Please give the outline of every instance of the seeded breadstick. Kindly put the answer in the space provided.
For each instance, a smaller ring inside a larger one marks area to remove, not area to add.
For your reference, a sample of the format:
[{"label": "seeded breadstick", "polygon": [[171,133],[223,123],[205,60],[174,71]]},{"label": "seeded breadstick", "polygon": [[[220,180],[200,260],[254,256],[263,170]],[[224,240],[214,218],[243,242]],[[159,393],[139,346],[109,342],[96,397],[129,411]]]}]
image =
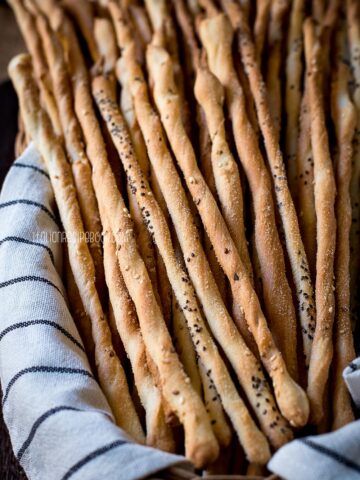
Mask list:
[{"label": "seeded breadstick", "polygon": [[[254,204],[255,220],[255,237],[258,255],[263,275],[263,283],[265,302],[271,330],[274,335],[276,342],[284,356],[286,364],[292,375],[296,376],[297,368],[297,360],[294,348],[296,344],[296,322],[291,291],[287,282],[284,258],[276,224],[270,177],[262,157],[258,144],[258,140],[246,114],[245,99],[232,62],[232,40],[233,36],[230,24],[224,15],[221,14],[203,21],[200,26],[200,35],[208,56],[209,67],[225,88],[226,99],[238,154],[248,180]],[[259,183],[259,175],[262,181]]]},{"label": "seeded breadstick", "polygon": [[270,12],[271,0],[256,0],[256,15],[254,27],[254,39],[256,51],[256,58],[260,65],[262,64],[263,51],[267,32],[268,27],[268,23]]},{"label": "seeded breadstick", "polygon": [[353,101],[357,111],[357,122],[353,144],[354,149],[352,173],[350,188],[352,215],[352,222],[350,234],[350,270],[351,300],[350,302],[351,308],[352,325],[354,329],[359,319],[360,306],[359,293],[360,249],[360,148],[360,64],[359,60],[360,48],[360,28],[359,24],[360,14],[360,9],[357,0],[348,0],[346,5],[347,27],[348,39],[352,71],[355,82],[354,83]]},{"label": "seeded breadstick", "polygon": [[96,42],[94,34],[94,16],[93,7],[92,3],[85,0],[62,0],[62,4],[75,20],[80,29],[89,49],[90,54],[95,65],[100,59],[100,54]]},{"label": "seeded breadstick", "polygon": [[110,7],[115,24],[119,45],[123,47],[124,55],[123,61],[131,74],[132,84],[132,90],[137,117],[147,143],[149,157],[155,168],[159,182],[173,220],[191,279],[213,333],[229,359],[258,418],[271,443],[276,447],[285,442],[292,435],[278,413],[273,398],[259,364],[248,349],[228,314],[222,300],[203,251],[193,219],[189,212],[186,195],[169,151],[166,146],[165,138],[160,121],[150,104],[146,86],[141,70],[134,60],[130,34],[115,4],[111,3]]},{"label": "seeded breadstick", "polygon": [[147,365],[145,346],[142,338],[134,304],[130,298],[120,271],[116,256],[116,245],[109,226],[105,223],[104,246],[104,261],[106,280],[109,290],[110,300],[113,308],[116,325],[132,367],[136,387],[146,414],[146,443],[166,451],[174,451],[175,446],[170,427],[166,425],[160,392],[156,386]]},{"label": "seeded breadstick", "polygon": [[92,333],[95,345],[95,355],[99,381],[116,419],[117,423],[135,439],[139,442],[143,442],[143,432],[128,391],[125,374],[112,346],[110,329],[107,324],[99,299],[94,282],[95,276],[94,264],[85,240],[83,225],[72,179],[71,167],[67,162],[65,154],[51,126],[49,118],[39,105],[39,93],[32,75],[31,61],[29,55],[19,55],[13,59],[9,66],[9,74],[17,91],[22,108],[23,116],[26,128],[45,162],[49,172],[62,223],[69,240],[69,260],[84,307],[91,320],[92,326]]},{"label": "seeded breadstick", "polygon": [[282,80],[281,70],[282,58],[282,44],[284,36],[284,31],[285,17],[290,6],[290,0],[272,0],[270,10],[270,18],[267,43],[267,60],[265,80],[268,93],[269,107],[278,137],[280,133],[281,123],[282,95],[281,96]]},{"label": "seeded breadstick", "polygon": [[[314,192],[313,179],[314,181],[314,165],[311,145],[310,128],[311,124],[310,115],[308,85],[308,78],[306,75],[303,97],[301,102],[301,106],[299,126],[299,133],[296,158],[296,170],[297,207],[298,213],[299,223],[306,253],[313,281],[316,279],[316,218]],[[315,324],[310,328],[309,332],[312,336],[315,329]]]},{"label": "seeded breadstick", "polygon": [[336,307],[334,328],[335,332],[334,351],[334,372],[332,401],[333,413],[332,429],[337,429],[354,420],[350,396],[342,376],[344,368],[355,358],[355,354],[350,315],[350,287],[349,270],[350,248],[349,240],[351,223],[351,203],[349,187],[350,187],[352,154],[352,143],[356,122],[356,110],[350,98],[348,88],[349,68],[342,60],[344,36],[338,32],[337,37],[337,63],[332,86],[332,116],[336,131],[338,148],[338,156],[335,167],[335,171],[337,187],[337,193],[335,206],[337,223],[337,230],[335,264],[335,293]]},{"label": "seeded breadstick", "polygon": [[101,18],[97,17],[94,21],[94,35],[97,46],[98,51],[103,60],[102,69],[105,73],[109,73],[114,71],[118,54],[115,33],[114,33],[112,24],[110,20],[105,18]]},{"label": "seeded breadstick", "polygon": [[[96,77],[93,82],[93,93],[101,114],[104,119],[111,117],[114,126],[107,122],[114,143],[117,148],[134,195],[143,214],[146,223],[163,258],[172,287],[186,319],[197,353],[204,363],[220,395],[225,409],[232,421],[246,452],[249,457],[257,457],[261,463],[265,462],[269,452],[266,440],[256,427],[246,408],[235,389],[225,365],[208,331],[201,314],[200,307],[196,300],[196,296],[189,279],[178,263],[172,244],[170,232],[162,212],[153,195],[136,159],[129,135],[124,121],[117,106],[115,98],[111,98],[111,92],[104,77]],[[129,68],[130,83],[133,77]],[[254,441],[259,442],[254,451]],[[123,48],[124,55],[127,49]]]},{"label": "seeded breadstick", "polygon": [[102,226],[100,221],[97,203],[91,180],[91,168],[85,152],[81,129],[75,116],[73,108],[73,100],[70,82],[62,48],[57,37],[51,29],[45,17],[40,12],[35,20],[44,48],[53,86],[54,94],[58,109],[68,156],[70,160],[78,199],[85,229],[89,238],[89,248],[94,261],[96,274],[96,287],[101,300],[105,298],[105,284],[101,243]]},{"label": "seeded breadstick", "polygon": [[302,79],[303,69],[302,57],[303,51],[302,25],[304,17],[305,0],[295,0],[292,4],[289,29],[287,41],[286,76],[285,99],[285,107],[286,119],[285,124],[286,128],[285,139],[285,154],[289,186],[295,205],[297,197],[297,183],[296,179],[297,173],[297,165],[296,161],[299,129],[299,119],[301,100]]},{"label": "seeded breadstick", "polygon": [[51,83],[41,42],[37,32],[34,19],[30,12],[24,7],[22,0],[9,0],[8,2],[13,10],[27,48],[32,57],[34,64],[34,74],[39,85],[41,100],[45,106],[51,120],[52,125],[55,131],[56,135],[61,136],[62,134],[61,125],[58,112],[53,94],[51,90]]},{"label": "seeded breadstick", "polygon": [[232,0],[220,0],[234,28],[238,30],[239,47],[246,72],[249,78],[251,89],[255,102],[261,131],[263,135],[267,156],[273,179],[275,195],[285,237],[287,251],[291,266],[298,304],[299,318],[302,331],[303,347],[306,365],[309,361],[312,339],[311,332],[315,323],[315,316],[314,295],[307,258],[301,236],[296,212],[288,186],[283,158],[277,138],[276,129],[272,121],[268,102],[266,89],[259,66],[256,61],[255,48],[251,36],[250,30],[239,5]]},{"label": "seeded breadstick", "polygon": [[334,259],[336,240],[336,222],[334,208],[336,186],[329,148],[328,136],[326,127],[321,86],[321,47],[315,36],[315,28],[312,20],[308,19],[304,22],[305,48],[305,53],[307,60],[307,65],[311,65],[309,80],[309,101],[311,121],[311,140],[314,163],[314,189],[317,224],[316,288],[316,299],[317,319],[308,378],[308,394],[311,406],[311,420],[316,424],[321,420],[323,396],[333,354],[332,334],[335,309],[333,280],[334,272]]}]

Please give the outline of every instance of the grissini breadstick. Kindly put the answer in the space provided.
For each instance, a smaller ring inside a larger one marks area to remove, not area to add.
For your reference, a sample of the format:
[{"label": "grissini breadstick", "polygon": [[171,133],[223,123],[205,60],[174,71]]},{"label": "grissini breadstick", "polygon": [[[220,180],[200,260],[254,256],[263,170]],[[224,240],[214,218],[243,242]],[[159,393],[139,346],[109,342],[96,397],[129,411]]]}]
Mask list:
[{"label": "grissini breadstick", "polygon": [[89,239],[88,244],[94,261],[96,274],[96,287],[101,300],[105,301],[105,285],[101,239],[102,226],[100,220],[97,203],[91,180],[91,168],[85,152],[82,136],[82,132],[74,113],[72,92],[66,64],[63,55],[63,51],[58,39],[50,27],[45,17],[40,12],[36,18],[36,23],[44,48],[52,82],[54,95],[58,110],[68,156],[71,162],[71,166],[84,226]]},{"label": "grissini breadstick", "polygon": [[113,308],[116,326],[131,364],[136,387],[142,404],[145,410],[146,428],[146,443],[166,451],[174,451],[174,441],[170,427],[166,424],[160,391],[156,387],[152,376],[147,365],[146,352],[137,317],[135,307],[126,288],[116,257],[116,246],[110,227],[105,223],[104,244],[104,261],[106,280],[109,290],[110,300]]},{"label": "grissini breadstick", "polygon": [[262,59],[264,46],[268,27],[268,23],[270,12],[271,0],[256,0],[256,14],[254,26],[254,38],[256,53],[256,58],[260,65],[262,64]]},{"label": "grissini breadstick", "polygon": [[[235,427],[248,456],[257,458],[260,463],[265,462],[269,453],[266,440],[256,427],[241,399],[238,395],[223,361],[208,331],[200,311],[200,307],[196,300],[196,296],[189,279],[178,263],[171,241],[171,235],[163,215],[136,160],[127,129],[116,103],[116,99],[111,97],[111,92],[104,77],[96,77],[93,82],[93,94],[104,120],[110,116],[115,125],[108,124],[114,142],[124,166],[133,193],[136,197],[147,224],[163,258],[172,287],[186,319],[197,353],[204,363],[216,386],[225,408]],[[254,449],[254,441],[259,443]]]},{"label": "grissini breadstick", "polygon": [[31,58],[27,55],[19,55],[13,59],[9,66],[9,74],[17,91],[22,107],[22,111],[26,127],[37,148],[46,162],[63,226],[69,240],[69,260],[84,307],[92,322],[92,331],[95,347],[95,356],[99,380],[106,397],[113,411],[117,423],[137,441],[142,442],[144,437],[140,423],[131,400],[127,385],[125,374],[112,346],[111,339],[111,334],[101,306],[94,282],[95,274],[94,265],[84,237],[84,233],[79,206],[77,202],[72,176],[71,169],[61,145],[54,134],[49,118],[39,105],[39,95],[35,82],[32,77]]},{"label": "grissini breadstick", "polygon": [[[219,261],[230,283],[234,299],[244,309],[245,317],[257,343],[263,363],[276,384],[275,393],[280,409],[285,417],[293,424],[300,424],[307,421],[308,405],[305,393],[292,379],[287,370],[284,360],[276,346],[251,283],[250,277],[233,241],[215,201],[208,188],[197,165],[191,143],[179,118],[180,114],[180,103],[173,77],[170,57],[164,49],[150,44],[147,50],[147,62],[151,70],[151,74],[154,81],[154,98],[171,146],[178,163],[184,175],[187,186],[196,204]],[[275,378],[281,373],[281,387]],[[266,337],[266,349],[260,342]],[[278,367],[273,368],[278,361]],[[261,336],[259,325],[261,324]]]},{"label": "grissini breadstick", "polygon": [[94,20],[94,36],[97,47],[99,54],[103,60],[102,63],[102,68],[103,72],[108,73],[113,72],[115,69],[116,62],[118,55],[115,33],[114,33],[112,24],[109,19],[105,18],[96,17]]},{"label": "grissini breadstick", "polygon": [[360,249],[360,156],[360,65],[358,59],[360,48],[360,29],[359,25],[360,13],[360,9],[357,0],[347,0],[346,9],[348,41],[349,45],[351,66],[355,83],[353,95],[353,101],[357,111],[357,125],[355,130],[354,143],[354,153],[352,173],[350,189],[352,212],[352,222],[350,234],[350,250],[351,254],[350,261],[351,308],[352,324],[354,329],[358,321],[360,308],[359,293]]},{"label": "grissini breadstick", "polygon": [[27,48],[33,59],[34,65],[34,73],[39,85],[41,100],[45,106],[56,134],[60,137],[62,133],[61,125],[55,100],[52,92],[50,79],[46,64],[44,54],[39,35],[38,35],[33,15],[24,7],[22,0],[9,0],[8,2],[14,12],[18,24],[25,42]]},{"label": "grissini breadstick", "polygon": [[145,50],[146,44],[150,42],[152,36],[152,32],[150,24],[145,8],[139,5],[135,4],[129,4],[129,10],[134,23],[136,25],[140,38],[141,38],[143,50]]},{"label": "grissini breadstick", "polygon": [[311,140],[314,162],[314,190],[317,225],[316,289],[316,299],[317,319],[311,358],[310,361],[307,390],[311,406],[311,422],[318,423],[321,419],[323,397],[333,353],[333,346],[332,337],[335,309],[333,277],[334,273],[334,259],[336,240],[336,222],[334,208],[336,188],[325,120],[321,87],[321,49],[320,44],[315,37],[315,28],[312,20],[308,19],[304,22],[305,50],[308,65],[312,65],[309,74],[309,101],[311,121]]},{"label": "grissini breadstick", "polygon": [[[193,284],[201,302],[207,319],[215,337],[224,350],[232,365],[264,430],[275,448],[279,446],[292,436],[278,412],[271,393],[260,366],[247,347],[227,312],[222,300],[203,251],[194,222],[187,203],[187,198],[165,142],[165,138],[161,125],[160,120],[152,108],[149,100],[146,86],[141,68],[134,60],[131,39],[128,29],[116,4],[109,4],[115,24],[119,45],[123,48],[124,54],[123,63],[130,73],[131,85],[137,117],[147,143],[149,157],[155,168],[159,182],[171,215]],[[148,199],[146,195],[140,199]]]},{"label": "grissini breadstick", "polygon": [[305,4],[304,0],[294,0],[291,7],[290,23],[287,39],[286,74],[285,99],[285,113],[286,117],[285,128],[285,154],[289,186],[295,205],[297,198],[297,183],[296,179],[297,173],[297,163],[296,161],[299,129],[299,118],[301,102],[301,97],[303,65],[302,61],[303,47],[302,25],[304,17]]},{"label": "grissini breadstick", "polygon": [[286,245],[296,291],[300,324],[301,325],[305,363],[308,364],[310,357],[312,340],[313,340],[311,332],[315,323],[315,314],[314,295],[307,258],[301,236],[295,208],[289,189],[281,150],[277,138],[276,129],[271,118],[266,89],[256,57],[255,49],[248,24],[238,4],[232,0],[220,0],[234,28],[238,30],[239,47],[246,72],[248,76],[257,111],[261,131],[263,135],[267,157],[273,179],[275,195],[285,237]]},{"label": "grissini breadstick", "polygon": [[112,171],[107,159],[105,147],[92,105],[92,100],[87,80],[77,71],[79,63],[78,50],[73,44],[76,39],[71,38],[72,47],[69,51],[74,57],[69,61],[72,68],[73,87],[76,91],[75,100],[75,108],[87,142],[87,153],[93,167],[93,183],[100,210],[106,215],[116,242],[118,262],[127,288],[136,308],[145,345],[148,353],[158,370],[162,394],[166,402],[184,426],[186,454],[196,466],[202,466],[218,455],[218,446],[203,404],[191,385],[176,354],[159,306],[156,299],[146,267],[138,251],[130,216],[116,184]]},{"label": "grissini breadstick", "polygon": [[355,354],[350,315],[350,288],[349,269],[350,247],[349,241],[351,222],[351,201],[349,188],[351,176],[352,144],[356,123],[356,110],[350,98],[348,89],[349,73],[349,68],[342,59],[344,37],[340,31],[337,36],[337,61],[336,69],[332,85],[332,116],[336,131],[339,154],[335,166],[335,171],[337,187],[337,195],[335,204],[337,224],[337,232],[335,262],[335,293],[336,307],[334,328],[335,332],[334,349],[334,370],[332,404],[332,412],[333,416],[332,429],[337,429],[354,420],[354,414],[352,409],[350,396],[342,376],[343,369],[355,358]]},{"label": "grissini breadstick", "polygon": [[285,17],[290,6],[290,0],[272,0],[270,10],[270,18],[268,31],[267,48],[267,60],[265,80],[268,92],[269,106],[278,137],[280,133],[281,123],[282,95],[281,96],[282,82],[281,68],[282,64],[282,44],[284,36],[284,31]]},{"label": "grissini breadstick", "polygon": [[[247,115],[246,111],[244,94],[235,72],[232,60],[232,45],[233,33],[231,27],[224,14],[220,14],[203,21],[200,25],[200,35],[204,46],[207,52],[210,70],[215,74],[225,88],[226,99],[238,154],[248,180],[254,205],[255,223],[255,240],[263,278],[263,290],[270,326],[278,346],[292,375],[296,377],[297,367],[297,358],[293,348],[296,343],[296,321],[291,292],[286,278],[284,257],[277,229],[271,186],[271,179],[261,154],[257,137]],[[279,295],[279,285],[281,285],[281,295]]]}]

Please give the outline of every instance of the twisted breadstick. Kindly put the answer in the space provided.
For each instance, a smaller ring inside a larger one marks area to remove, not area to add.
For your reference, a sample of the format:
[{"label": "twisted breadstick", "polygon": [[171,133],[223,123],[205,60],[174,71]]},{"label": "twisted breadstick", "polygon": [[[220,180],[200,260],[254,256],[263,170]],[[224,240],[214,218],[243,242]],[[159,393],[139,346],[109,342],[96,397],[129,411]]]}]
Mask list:
[{"label": "twisted breadstick", "polygon": [[51,126],[49,118],[39,105],[39,93],[32,76],[33,72],[30,57],[26,55],[19,55],[13,59],[9,66],[9,73],[18,94],[26,127],[37,148],[46,162],[63,226],[69,239],[69,260],[84,307],[91,320],[92,326],[92,334],[95,345],[95,355],[98,373],[99,381],[114,414],[117,423],[135,439],[139,442],[143,442],[143,432],[128,390],[125,374],[112,346],[110,330],[105,319],[96,289],[94,280],[95,276],[94,265],[86,242],[79,208],[72,179],[71,168],[67,161],[63,150]]},{"label": "twisted breadstick", "polygon": [[355,358],[355,354],[350,317],[350,289],[349,268],[350,248],[349,239],[351,223],[351,202],[349,189],[351,176],[352,148],[352,141],[356,124],[356,110],[350,98],[348,89],[349,69],[342,59],[344,36],[338,32],[337,45],[337,63],[332,86],[332,116],[336,131],[339,151],[335,169],[337,188],[337,195],[335,204],[337,224],[337,230],[335,264],[335,298],[336,302],[335,323],[334,360],[334,374],[332,404],[333,421],[332,428],[337,429],[354,420],[350,396],[343,379],[342,374],[345,367]]},{"label": "twisted breadstick", "polygon": [[[201,315],[200,308],[196,300],[196,296],[189,279],[178,263],[172,246],[170,232],[163,215],[136,160],[127,129],[107,81],[104,77],[96,77],[93,82],[93,93],[103,119],[112,118],[107,123],[111,135],[125,169],[132,192],[138,202],[146,223],[163,258],[171,285],[184,314],[198,355],[206,366],[208,374],[212,378],[221,398],[225,409],[232,421],[244,448],[250,458],[256,457],[260,463],[266,462],[269,454],[267,443],[261,432],[257,429],[247,409],[238,395],[223,361]],[[255,447],[254,442],[260,442]],[[129,68],[131,82],[132,76]],[[158,143],[158,135],[155,141]]]},{"label": "twisted breadstick", "polygon": [[129,296],[117,261],[115,241],[108,224],[104,224],[104,262],[106,279],[117,328],[131,363],[136,387],[146,414],[146,443],[166,451],[174,451],[175,446],[170,427],[166,424],[162,404],[161,394],[155,384],[147,365],[145,346],[142,338],[134,304]]},{"label": "twisted breadstick", "polygon": [[315,323],[315,314],[314,295],[307,258],[301,236],[295,209],[288,186],[283,158],[277,138],[277,132],[272,120],[267,97],[267,92],[262,77],[259,65],[257,64],[255,50],[250,31],[244,15],[239,6],[234,0],[220,0],[234,28],[238,30],[239,47],[246,72],[248,76],[258,115],[260,126],[264,139],[267,156],[273,179],[276,200],[285,236],[286,246],[290,263],[297,296],[299,317],[302,330],[303,348],[306,364],[308,364],[310,357],[312,338],[311,333]]},{"label": "twisted breadstick", "polygon": [[322,406],[324,391],[333,354],[332,334],[335,309],[333,280],[334,272],[334,259],[336,240],[336,222],[334,208],[336,186],[330,153],[323,107],[321,84],[321,48],[320,43],[316,41],[314,23],[309,19],[304,22],[305,48],[305,53],[308,65],[311,65],[309,80],[309,100],[311,120],[311,140],[314,162],[314,190],[317,225],[316,289],[316,299],[317,319],[308,378],[308,395],[310,400],[312,421],[317,424],[322,418]]},{"label": "twisted breadstick", "polygon": [[274,446],[278,446],[291,436],[291,432],[285,428],[285,424],[278,413],[271,393],[260,366],[246,346],[242,338],[228,314],[222,300],[203,251],[193,219],[189,212],[186,195],[166,145],[164,134],[158,117],[151,107],[146,86],[141,68],[134,60],[130,33],[115,3],[109,3],[110,8],[115,24],[119,44],[124,50],[124,56],[123,60],[130,73],[135,109],[140,126],[147,141],[149,157],[154,166],[161,187],[174,223],[190,276],[203,307],[207,319],[210,325],[212,332],[226,354],[232,365],[264,430]]},{"label": "twisted breadstick", "polygon": [[[292,375],[296,376],[297,364],[296,353],[293,348],[296,343],[296,322],[294,309],[292,305],[292,295],[286,279],[284,258],[278,234],[272,197],[270,177],[263,160],[258,144],[258,140],[246,114],[244,96],[233,67],[231,48],[233,36],[230,25],[223,14],[204,20],[200,26],[200,35],[207,52],[210,69],[219,79],[225,88],[228,109],[231,119],[237,150],[249,183],[254,204],[255,220],[255,237],[258,255],[263,275],[263,286],[266,306],[271,328],[277,343],[284,355],[285,361]],[[281,285],[281,295],[279,295],[279,285]],[[216,40],[213,34],[217,33]]]},{"label": "twisted breadstick", "polygon": [[305,5],[304,0],[296,0],[292,3],[291,10],[290,23],[287,41],[286,76],[285,99],[286,124],[285,143],[285,154],[289,186],[295,205],[297,197],[297,184],[296,180],[297,174],[297,165],[296,161],[298,140],[299,124],[299,117],[301,101],[301,86],[303,69],[302,58],[303,48],[302,27]]},{"label": "twisted breadstick", "polygon": [[351,255],[350,259],[351,311],[353,329],[358,322],[360,309],[359,292],[360,240],[360,139],[360,67],[358,59],[360,48],[360,29],[359,25],[360,13],[360,9],[357,0],[347,0],[346,9],[348,38],[350,53],[350,57],[354,81],[353,101],[357,111],[357,122],[354,139],[354,153],[352,173],[350,187],[352,214],[352,223],[350,233],[350,249]]}]

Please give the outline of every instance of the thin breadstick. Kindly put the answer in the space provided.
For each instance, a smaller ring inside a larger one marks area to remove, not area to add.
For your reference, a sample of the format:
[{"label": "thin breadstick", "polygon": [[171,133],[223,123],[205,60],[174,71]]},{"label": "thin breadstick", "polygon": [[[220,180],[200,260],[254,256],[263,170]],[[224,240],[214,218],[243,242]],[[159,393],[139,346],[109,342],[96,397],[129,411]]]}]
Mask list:
[{"label": "thin breadstick", "polygon": [[62,4],[75,20],[80,29],[83,36],[86,41],[91,56],[94,64],[98,63],[100,59],[100,53],[98,49],[94,34],[94,16],[93,7],[92,3],[85,0],[62,0]]},{"label": "thin breadstick", "polygon": [[281,123],[282,96],[281,92],[282,86],[282,77],[281,73],[282,59],[282,44],[284,36],[283,30],[285,21],[285,17],[290,6],[290,0],[272,0],[271,5],[270,20],[269,24],[267,46],[267,60],[265,80],[268,92],[269,106],[273,121],[278,137],[280,133]]},{"label": "thin breadstick", "polygon": [[131,16],[137,28],[140,37],[142,41],[143,49],[145,49],[146,44],[151,41],[152,33],[150,23],[145,10],[142,6],[134,4],[130,4],[129,9]]},{"label": "thin breadstick", "polygon": [[[314,282],[316,276],[316,218],[314,192],[313,179],[314,181],[314,165],[311,145],[310,128],[311,121],[310,116],[308,84],[308,77],[306,76],[304,93],[301,103],[301,108],[299,126],[299,133],[296,158],[296,174],[297,204],[299,223],[311,274]],[[310,334],[314,333],[315,327],[315,323],[310,329]]]},{"label": "thin breadstick", "polygon": [[349,270],[350,248],[349,240],[351,223],[351,203],[349,187],[351,178],[352,144],[356,123],[356,110],[350,98],[348,89],[349,73],[349,68],[342,59],[342,46],[340,42],[345,41],[343,36],[340,32],[337,39],[338,47],[336,69],[332,86],[332,116],[336,131],[338,148],[339,152],[335,168],[337,188],[337,195],[335,204],[337,224],[337,231],[335,265],[335,290],[336,310],[335,314],[334,369],[332,408],[333,418],[332,429],[337,429],[354,420],[354,414],[352,409],[350,396],[342,376],[343,369],[355,358],[354,342],[351,329],[350,310],[350,287]]},{"label": "thin breadstick", "polygon": [[254,38],[256,53],[256,58],[260,65],[262,64],[263,51],[267,32],[268,27],[268,23],[270,12],[271,0],[256,0],[256,14],[254,28]]},{"label": "thin breadstick", "polygon": [[131,364],[137,390],[141,402],[145,410],[146,426],[146,443],[166,451],[174,451],[175,446],[170,427],[165,423],[165,419],[160,391],[156,387],[152,376],[147,365],[146,352],[137,317],[135,307],[127,291],[116,257],[116,244],[109,227],[105,222],[104,245],[104,260],[106,279],[109,290],[110,300],[113,308],[116,326]]},{"label": "thin breadstick", "polygon": [[99,54],[103,59],[102,65],[102,69],[105,73],[109,73],[114,71],[118,54],[115,34],[113,28],[111,21],[109,19],[96,17],[94,21],[94,35],[98,50]]},{"label": "thin breadstick", "polygon": [[142,442],[144,438],[141,426],[133,405],[128,389],[125,374],[112,346],[110,329],[107,324],[99,299],[94,282],[95,274],[94,265],[84,237],[84,231],[79,208],[72,179],[71,167],[67,162],[65,154],[51,126],[49,118],[44,110],[39,106],[39,94],[35,82],[32,77],[33,72],[30,57],[26,55],[19,55],[12,60],[9,66],[9,74],[13,82],[21,104],[24,121],[27,129],[38,150],[46,162],[63,226],[69,239],[69,260],[84,307],[91,320],[93,337],[95,346],[95,355],[99,381],[113,412],[117,423],[137,441]]},{"label": "thin breadstick", "polygon": [[314,162],[314,190],[317,225],[316,287],[316,299],[317,319],[309,370],[307,390],[311,406],[311,420],[316,424],[320,422],[323,412],[322,405],[325,387],[333,354],[333,346],[332,337],[335,308],[333,279],[334,275],[334,259],[336,240],[336,223],[334,207],[336,188],[324,113],[321,85],[321,47],[315,36],[315,28],[312,20],[308,19],[304,22],[305,52],[307,63],[310,67],[309,76],[309,101],[311,121],[311,140]]},{"label": "thin breadstick", "polygon": [[58,39],[50,27],[45,17],[40,12],[36,18],[36,23],[44,48],[53,86],[53,90],[59,114],[67,151],[70,161],[79,204],[85,229],[89,238],[88,244],[94,261],[96,274],[96,288],[101,300],[104,301],[106,296],[101,241],[102,226],[100,220],[97,203],[91,180],[92,172],[84,147],[81,129],[74,112],[72,92],[66,64],[63,55],[63,51]]},{"label": "thin breadstick", "polygon": [[21,112],[19,109],[18,118],[18,130],[15,141],[15,158],[18,158],[23,152],[26,148],[29,142],[26,136],[26,133],[23,120],[22,119]]},{"label": "thin breadstick", "polygon": [[[235,425],[239,436],[249,457],[257,457],[261,463],[266,462],[269,452],[265,438],[256,427],[241,399],[238,395],[223,361],[209,333],[202,317],[195,293],[187,276],[180,266],[176,258],[171,241],[171,235],[163,215],[136,160],[127,129],[115,100],[112,96],[105,77],[96,77],[93,82],[93,94],[102,116],[106,120],[110,114],[114,126],[107,122],[114,143],[117,148],[134,195],[135,195],[148,227],[152,234],[164,261],[170,282],[187,321],[197,353],[206,365],[220,395],[225,409]],[[254,451],[254,441],[259,442]],[[132,77],[130,72],[130,83]],[[118,13],[115,18],[119,18]]]},{"label": "thin breadstick", "polygon": [[295,205],[297,200],[297,163],[296,161],[299,129],[299,118],[301,101],[301,97],[303,65],[302,61],[303,47],[302,25],[304,17],[305,0],[296,0],[292,3],[289,30],[287,40],[286,75],[285,98],[285,107],[286,119],[285,124],[286,128],[285,135],[285,154],[289,186]]},{"label": "thin breadstick", "polygon": [[25,8],[22,0],[9,0],[9,4],[13,10],[19,27],[27,48],[34,62],[34,73],[39,85],[41,100],[45,106],[56,134],[60,137],[62,134],[61,124],[56,104],[51,88],[51,83],[47,67],[43,49],[40,39],[36,29],[35,21],[32,14]]},{"label": "thin breadstick", "polygon": [[303,348],[306,366],[309,362],[313,337],[311,333],[315,323],[315,314],[314,295],[307,258],[301,236],[295,208],[289,189],[281,150],[277,138],[277,133],[271,117],[267,96],[267,92],[256,57],[255,49],[248,24],[238,4],[231,0],[220,0],[233,26],[238,32],[239,47],[246,74],[248,75],[251,89],[255,102],[261,131],[263,135],[268,162],[271,170],[277,204],[285,237],[287,251],[290,262],[293,278],[296,289],[296,296],[298,303],[298,312],[302,332]]},{"label": "thin breadstick", "polygon": [[[248,180],[254,204],[255,220],[255,237],[258,255],[263,275],[263,288],[266,306],[271,328],[291,374],[295,376],[297,369],[297,358],[293,348],[296,343],[296,322],[291,291],[287,282],[284,258],[276,224],[270,177],[260,151],[257,137],[247,117],[244,96],[233,66],[231,48],[233,35],[230,25],[223,13],[203,21],[200,26],[200,36],[207,51],[209,64],[211,70],[221,82],[225,89],[228,109],[232,122],[232,126],[238,153]],[[279,295],[279,285],[281,285],[281,295]],[[213,32],[217,32],[216,39]]]},{"label": "thin breadstick", "polygon": [[350,186],[350,190],[352,211],[352,222],[350,234],[350,250],[351,254],[350,261],[350,271],[351,299],[350,303],[351,309],[352,325],[354,329],[358,322],[360,309],[359,281],[360,261],[360,160],[360,65],[358,59],[360,48],[360,29],[359,25],[360,13],[360,9],[357,0],[348,0],[346,5],[347,29],[351,64],[354,80],[353,101],[357,111],[357,124],[353,144],[354,148],[352,174]]},{"label": "thin breadstick", "polygon": [[[165,137],[158,117],[152,108],[149,100],[146,86],[142,72],[138,64],[133,60],[131,38],[119,11],[115,4],[109,4],[115,24],[119,44],[124,50],[124,56],[122,60],[130,73],[135,109],[139,123],[147,143],[149,157],[155,168],[159,182],[175,226],[180,244],[187,262],[187,267],[196,291],[201,302],[207,319],[214,335],[228,357],[257,416],[272,445],[279,446],[291,437],[291,433],[279,415],[271,393],[260,366],[247,347],[228,314],[222,300],[203,251],[193,219],[189,212],[186,196],[169,151],[166,146]],[[144,196],[140,200],[148,197]],[[261,392],[257,391],[260,387]]]}]

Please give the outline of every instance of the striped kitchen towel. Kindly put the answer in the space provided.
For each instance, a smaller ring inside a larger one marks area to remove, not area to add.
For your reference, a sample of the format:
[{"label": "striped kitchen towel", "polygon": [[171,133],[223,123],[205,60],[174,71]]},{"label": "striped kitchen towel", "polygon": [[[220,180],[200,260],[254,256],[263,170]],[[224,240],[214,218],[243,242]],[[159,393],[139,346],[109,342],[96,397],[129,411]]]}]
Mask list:
[{"label": "striped kitchen towel", "polygon": [[2,400],[3,415],[10,434],[13,450],[29,478],[36,480],[80,480],[118,479],[131,480],[147,478],[154,473],[174,465],[188,468],[189,464],[183,457],[164,453],[154,449],[134,444],[130,438],[116,426],[107,402],[91,372],[82,343],[69,311],[63,284],[61,280],[62,264],[61,229],[49,177],[34,147],[30,145],[21,157],[14,163],[7,176],[2,189],[0,199],[0,376],[3,395]]}]

